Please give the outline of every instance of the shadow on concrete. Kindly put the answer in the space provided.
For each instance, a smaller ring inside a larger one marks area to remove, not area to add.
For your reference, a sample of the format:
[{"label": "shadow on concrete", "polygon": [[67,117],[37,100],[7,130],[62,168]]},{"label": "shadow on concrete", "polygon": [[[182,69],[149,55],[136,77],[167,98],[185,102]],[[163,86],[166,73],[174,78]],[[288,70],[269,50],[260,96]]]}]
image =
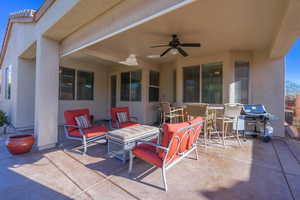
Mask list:
[{"label": "shadow on concrete", "polygon": [[[46,166],[50,164],[45,158],[42,153],[29,153],[21,155],[15,156],[11,156],[1,159],[0,160],[0,199],[10,200],[21,199],[26,199],[30,200],[35,199],[39,200],[44,199],[72,199],[67,196],[59,192],[52,188],[46,186],[47,183],[51,183],[53,178],[48,170],[50,170],[50,168]],[[1,140],[0,143],[1,143],[0,147],[5,152],[4,140]]]},{"label": "shadow on concrete", "polygon": [[[232,185],[224,187],[220,186],[216,188],[208,190],[203,190],[199,191],[199,195],[208,199],[213,200],[225,200],[238,199],[242,200],[257,199],[276,199],[280,200],[282,199],[289,200],[287,199],[295,200],[292,189],[291,189],[287,179],[284,171],[283,171],[281,162],[278,154],[283,152],[278,152],[274,145],[278,140],[274,139],[268,143],[264,143],[258,138],[253,141],[252,152],[252,156],[250,164],[249,175],[248,180],[243,181],[236,179]],[[278,167],[279,168],[275,169],[277,166],[269,166],[261,164],[270,158],[265,157],[274,153],[274,158],[278,159]],[[268,146],[266,145],[272,146],[272,153],[263,152],[263,146]],[[238,175],[239,170],[235,171]],[[234,180],[236,177],[230,177]],[[243,165],[240,166],[242,169]]]},{"label": "shadow on concrete", "polygon": [[[12,199],[38,199],[36,200],[45,199],[71,199],[63,194],[36,181],[35,179],[46,179],[42,182],[51,182],[52,177],[46,177],[47,172],[38,175],[46,175],[43,177],[35,177],[36,174],[33,170],[39,167],[38,165],[43,165],[43,163],[39,164],[39,160],[43,159],[43,155],[29,155],[23,156],[14,156],[8,159],[2,160],[0,162],[0,197],[7,200]],[[31,165],[32,167],[26,169],[27,165]],[[32,172],[30,168],[33,168]]]}]

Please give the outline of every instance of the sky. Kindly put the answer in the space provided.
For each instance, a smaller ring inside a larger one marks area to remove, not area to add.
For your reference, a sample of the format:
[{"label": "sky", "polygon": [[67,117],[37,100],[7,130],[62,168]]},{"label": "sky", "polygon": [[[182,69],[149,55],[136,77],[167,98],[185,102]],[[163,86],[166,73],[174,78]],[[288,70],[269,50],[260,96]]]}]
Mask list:
[{"label": "sky", "polygon": [[37,10],[43,2],[45,0],[0,0],[1,1],[0,6],[0,46],[2,46],[2,43],[6,28],[8,20],[9,14],[14,12],[26,9],[33,9]]},{"label": "sky", "polygon": [[289,52],[286,56],[286,80],[292,81],[296,83],[300,84],[300,39],[298,39]]},{"label": "sky", "polygon": [[[37,10],[43,2],[45,0],[1,0],[0,7],[0,43],[2,46],[2,42],[4,35],[8,19],[9,14],[18,11],[26,9],[35,9]],[[296,83],[300,84],[300,38],[294,45],[287,55],[286,58],[286,80],[292,81]]]}]

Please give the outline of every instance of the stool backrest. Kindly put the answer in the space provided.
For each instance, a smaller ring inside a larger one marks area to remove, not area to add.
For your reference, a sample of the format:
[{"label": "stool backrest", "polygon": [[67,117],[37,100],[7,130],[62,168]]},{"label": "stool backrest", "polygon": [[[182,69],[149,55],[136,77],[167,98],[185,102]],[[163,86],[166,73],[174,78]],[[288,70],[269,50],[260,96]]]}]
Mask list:
[{"label": "stool backrest", "polygon": [[186,113],[187,111],[188,116],[195,117],[207,117],[208,111],[208,104],[202,103],[197,103],[193,104],[187,104]]},{"label": "stool backrest", "polygon": [[225,107],[224,114],[225,117],[236,118],[238,118],[241,114],[242,109],[242,105],[240,104],[225,104],[224,107]]},{"label": "stool backrest", "polygon": [[165,113],[170,113],[171,111],[171,107],[170,103],[166,102],[161,102],[160,105],[161,111]]}]

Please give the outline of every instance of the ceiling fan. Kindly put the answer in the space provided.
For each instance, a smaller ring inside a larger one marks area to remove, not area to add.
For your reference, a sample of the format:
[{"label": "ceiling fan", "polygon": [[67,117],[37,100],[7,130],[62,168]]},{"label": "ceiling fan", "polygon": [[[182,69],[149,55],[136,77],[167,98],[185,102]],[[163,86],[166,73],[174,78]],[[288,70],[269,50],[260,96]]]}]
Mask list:
[{"label": "ceiling fan", "polygon": [[170,51],[174,49],[175,51],[177,50],[181,55],[185,57],[189,54],[180,47],[199,47],[202,45],[199,43],[181,43],[179,40],[179,39],[176,34],[173,34],[172,36],[172,40],[166,45],[161,45],[151,46],[151,48],[164,47],[169,47],[159,56],[162,57]]}]

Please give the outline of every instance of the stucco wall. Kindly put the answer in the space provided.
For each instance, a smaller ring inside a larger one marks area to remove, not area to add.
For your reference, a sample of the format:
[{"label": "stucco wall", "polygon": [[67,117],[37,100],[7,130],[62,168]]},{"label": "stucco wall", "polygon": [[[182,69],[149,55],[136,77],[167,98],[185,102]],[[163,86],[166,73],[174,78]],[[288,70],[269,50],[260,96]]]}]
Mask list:
[{"label": "stucco wall", "polygon": [[14,125],[17,127],[32,127],[34,126],[34,122],[35,92],[35,69],[36,69],[34,60],[30,60],[18,59],[18,77],[17,84],[16,116],[16,120]]},{"label": "stucco wall", "polygon": [[9,43],[7,50],[6,55],[4,58],[1,70],[2,70],[2,81],[1,86],[0,105],[0,109],[7,113],[9,118],[14,124],[15,120],[15,115],[13,111],[15,109],[13,105],[15,105],[12,103],[16,101],[16,84],[17,78],[16,76],[12,76],[11,97],[11,99],[5,99],[5,82],[7,78],[5,75],[5,72],[6,68],[11,67],[12,73],[16,73],[17,69],[17,60],[15,56],[15,50],[18,49],[18,39],[17,37],[19,32],[17,26],[13,26]]},{"label": "stucco wall", "polygon": [[173,103],[175,103],[174,100],[177,97],[173,97],[176,95],[174,91],[174,84],[176,84],[176,82],[174,79],[174,74],[176,71],[176,63],[174,62],[170,62],[172,63],[166,63],[161,66],[160,73],[160,100],[163,101]]},{"label": "stucco wall", "polygon": [[255,104],[264,104],[267,110],[278,117],[280,119],[272,122],[274,129],[274,134],[278,136],[284,136],[284,104],[285,106],[284,97],[284,91],[285,69],[285,65],[284,58],[282,57],[275,59],[270,59],[269,56],[268,51],[258,51],[254,52],[253,57],[253,63],[251,75],[252,77],[251,87],[252,89],[251,102]]}]

